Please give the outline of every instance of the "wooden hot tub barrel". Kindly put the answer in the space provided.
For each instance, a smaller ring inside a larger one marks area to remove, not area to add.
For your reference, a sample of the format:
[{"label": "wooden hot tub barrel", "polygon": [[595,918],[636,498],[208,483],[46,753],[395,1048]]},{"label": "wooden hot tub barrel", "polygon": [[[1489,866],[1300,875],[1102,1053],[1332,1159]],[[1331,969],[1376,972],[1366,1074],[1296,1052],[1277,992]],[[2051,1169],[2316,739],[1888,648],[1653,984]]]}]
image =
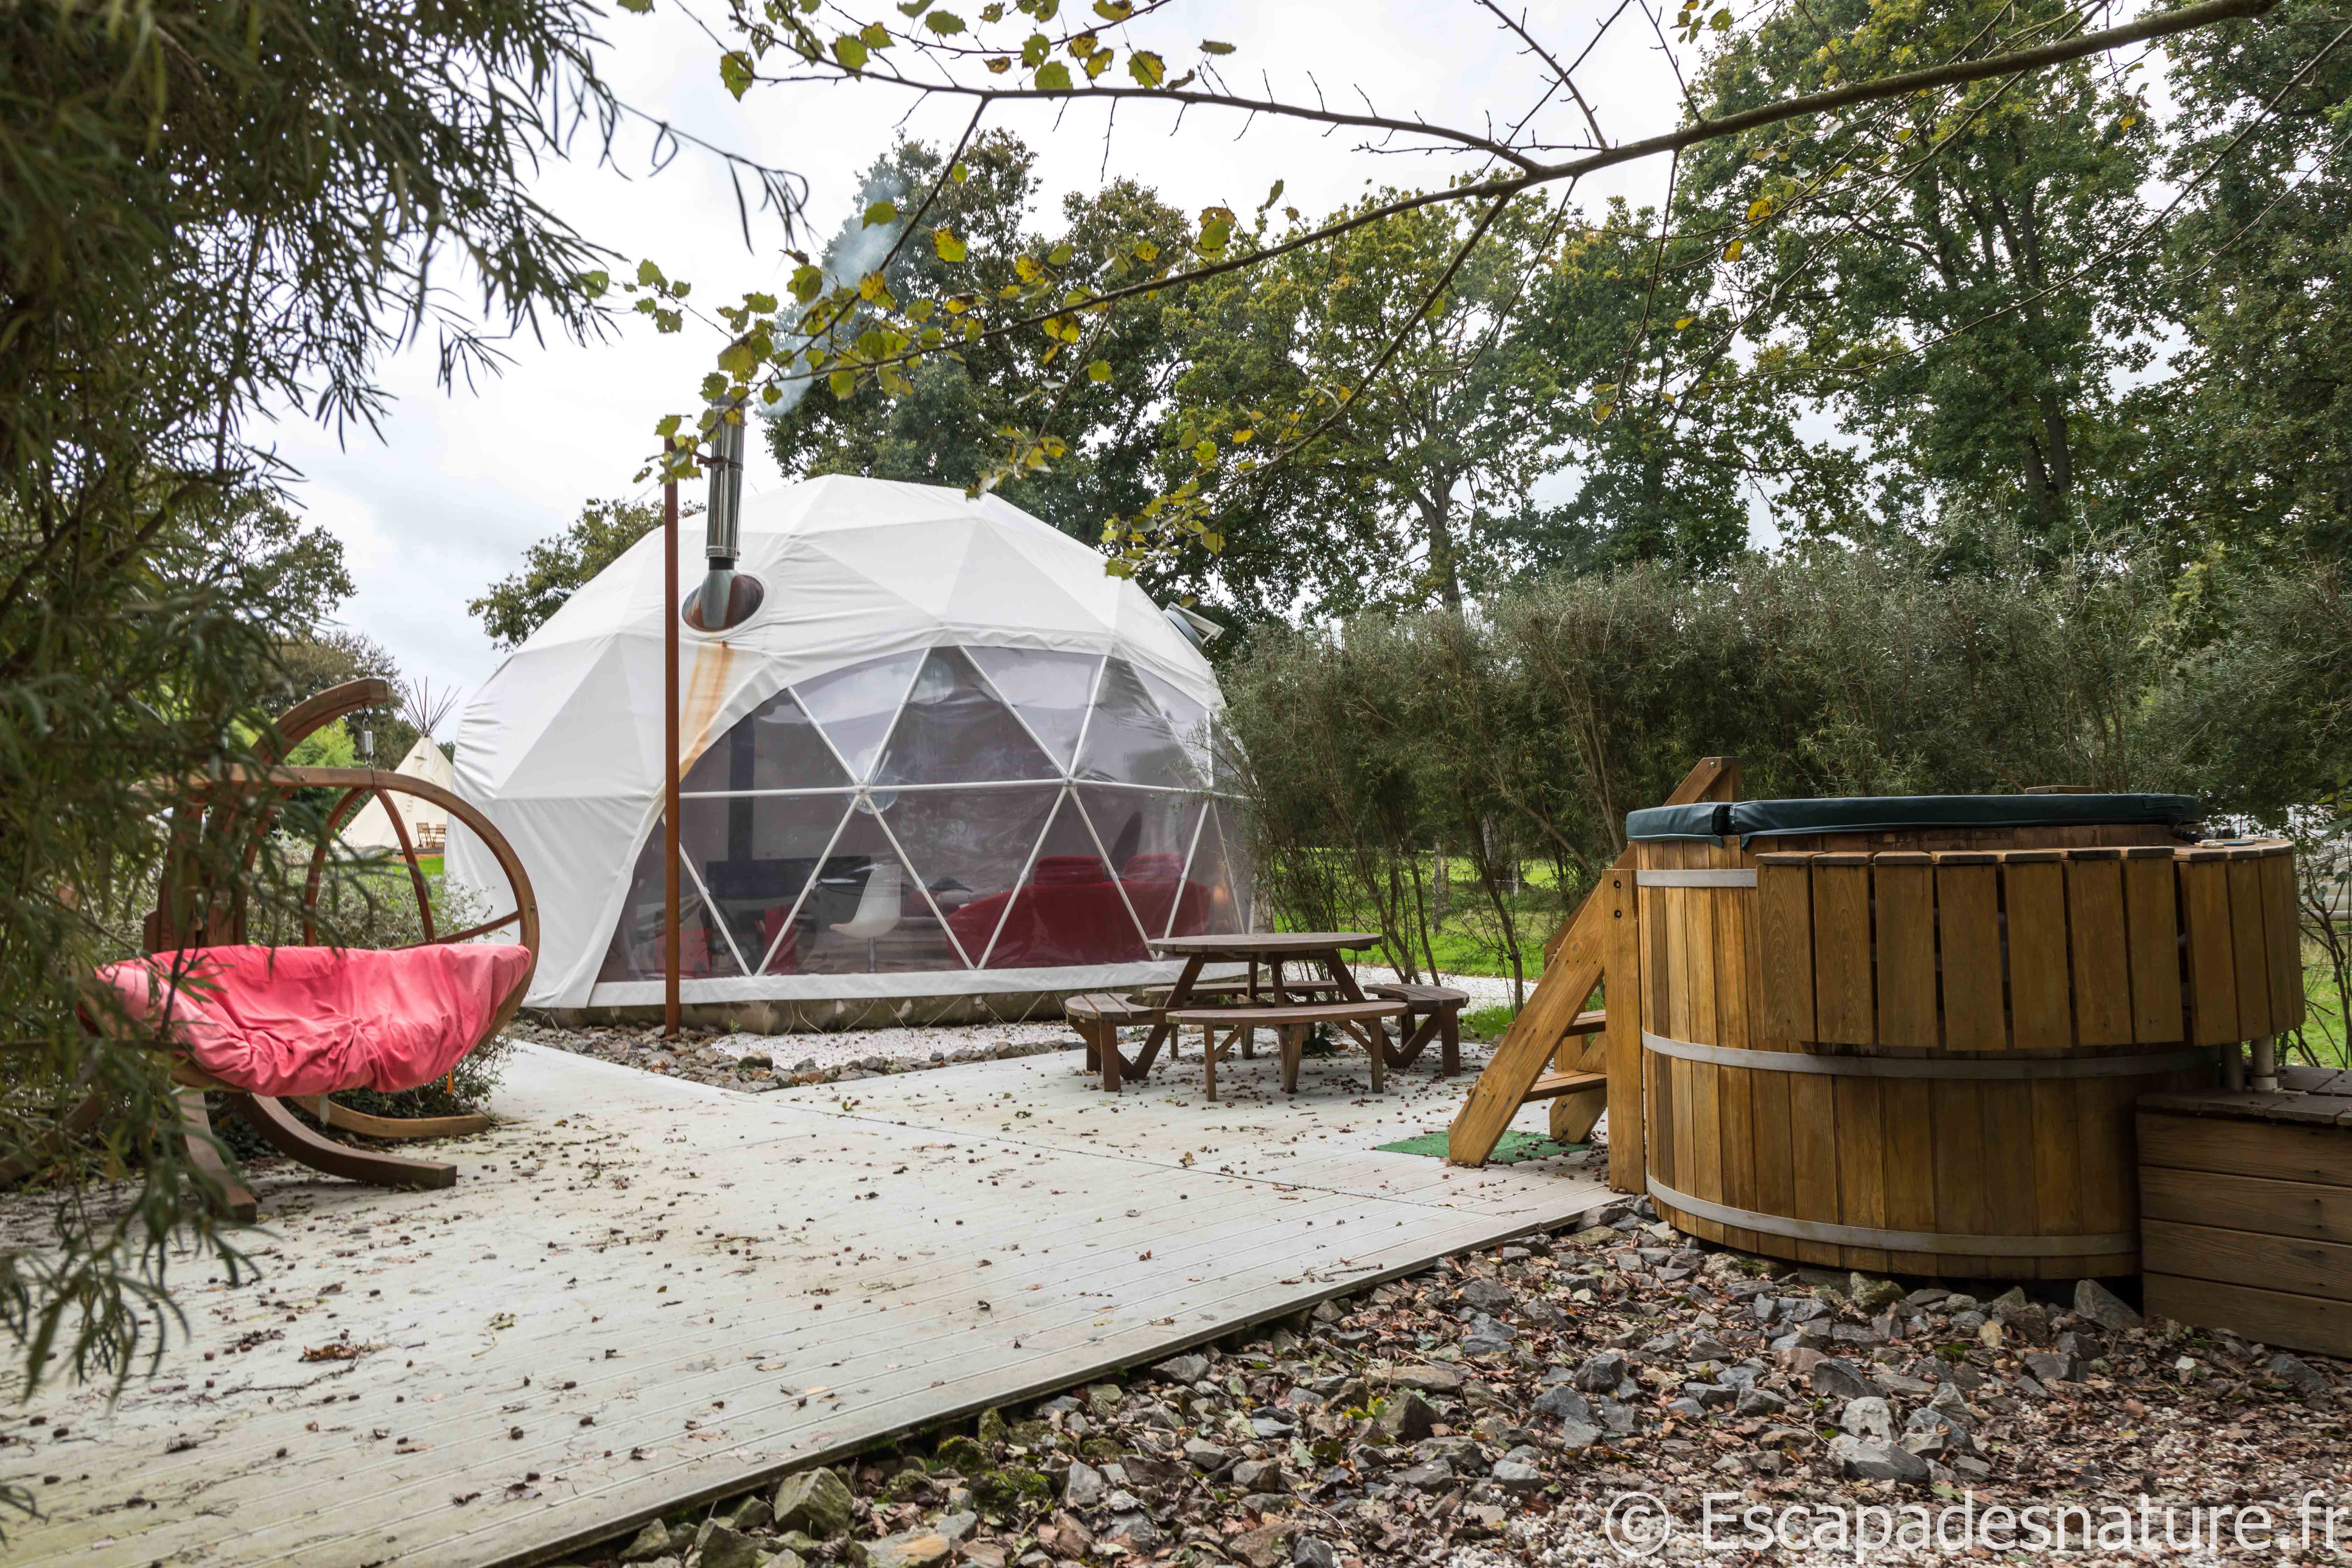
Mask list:
[{"label": "wooden hot tub barrel", "polygon": [[2304,999],[2291,853],[2284,840],[2182,843],[2196,805],[2185,797],[2075,795],[1782,802],[1662,808],[1630,817],[1640,919],[1643,1079],[1649,1189],[1666,1218],[1686,1233],[1748,1250],[1832,1268],[1952,1277],[2065,1279],[2138,1269],[2134,1104],[2141,1094],[2210,1089],[2220,1045],[2273,1035],[2301,1023]]}]

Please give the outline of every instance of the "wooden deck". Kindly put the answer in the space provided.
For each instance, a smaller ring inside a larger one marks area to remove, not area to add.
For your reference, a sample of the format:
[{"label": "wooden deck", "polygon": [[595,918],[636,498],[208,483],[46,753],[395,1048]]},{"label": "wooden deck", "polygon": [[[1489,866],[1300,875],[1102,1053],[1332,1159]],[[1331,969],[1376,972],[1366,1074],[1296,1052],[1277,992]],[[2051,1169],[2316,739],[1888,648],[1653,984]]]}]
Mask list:
[{"label": "wooden deck", "polygon": [[[194,1339],[110,1407],[102,1391],[53,1390],[1,1423],[0,1475],[32,1488],[47,1517],[8,1524],[12,1564],[520,1564],[545,1561],[650,1516],[903,1431],[1131,1365],[1476,1244],[1563,1222],[1608,1199],[1601,1185],[1551,1162],[1470,1172],[1372,1146],[1446,1125],[1463,1082],[1398,1071],[1384,1100],[1366,1098],[1361,1054],[1307,1061],[1295,1102],[1277,1092],[1273,1052],[1228,1064],[1218,1104],[1202,1100],[1197,1039],[1180,1063],[1116,1098],[1090,1085],[1076,1051],[753,1097],[735,1095],[530,1047],[512,1060],[495,1108],[512,1120],[494,1133],[445,1147],[462,1171],[454,1192],[402,1195],[294,1173],[261,1179],[263,1279],[232,1289],[200,1261],[180,1281]],[[0,1207],[0,1231],[18,1241],[38,1235],[40,1205],[16,1198]]]}]

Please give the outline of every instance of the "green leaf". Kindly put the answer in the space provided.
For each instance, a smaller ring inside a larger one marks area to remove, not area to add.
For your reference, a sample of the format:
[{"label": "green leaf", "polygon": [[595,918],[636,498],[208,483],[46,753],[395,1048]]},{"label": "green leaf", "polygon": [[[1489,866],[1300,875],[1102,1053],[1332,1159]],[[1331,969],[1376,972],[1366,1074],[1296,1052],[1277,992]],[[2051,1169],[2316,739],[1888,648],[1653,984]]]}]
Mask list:
[{"label": "green leaf", "polygon": [[969,169],[967,164],[961,162],[956,162],[950,169],[950,178],[953,183],[960,184],[967,183],[969,176]]},{"label": "green leaf", "polygon": [[747,308],[755,313],[764,315],[773,314],[777,308],[778,302],[774,295],[756,291],[747,294],[745,301]]},{"label": "green leaf", "polygon": [[920,16],[929,5],[931,0],[907,0],[897,7],[900,14],[911,19]]},{"label": "green leaf", "polygon": [[717,362],[721,370],[737,378],[747,376],[756,363],[754,354],[747,343],[739,342],[730,343],[718,353]]},{"label": "green leaf", "polygon": [[854,370],[842,369],[831,372],[827,378],[827,384],[833,395],[838,399],[845,399],[856,391],[856,376]]},{"label": "green leaf", "polygon": [[1098,360],[1088,365],[1087,374],[1091,380],[1097,383],[1106,383],[1111,380],[1113,372],[1108,361]]},{"label": "green leaf", "polygon": [[1265,199],[1256,210],[1260,213],[1264,213],[1273,206],[1280,197],[1285,188],[1286,181],[1277,178],[1273,184]]},{"label": "green leaf", "polygon": [[676,435],[680,427],[683,416],[674,414],[666,416],[656,423],[656,433],[667,439]]},{"label": "green leaf", "polygon": [[1215,56],[1225,56],[1234,52],[1234,46],[1228,43],[1204,39],[1200,46],[1204,53]]},{"label": "green leaf", "polygon": [[610,277],[608,272],[600,269],[588,272],[581,275],[578,281],[583,293],[589,299],[599,298],[608,291],[610,285]]},{"label": "green leaf", "polygon": [[1221,552],[1224,541],[1221,533],[1207,531],[1201,535],[1201,542],[1204,548],[1212,553]]},{"label": "green leaf", "polygon": [[871,204],[865,211],[862,221],[863,227],[894,223],[898,216],[898,210],[894,203],[887,200],[879,200]]},{"label": "green leaf", "polygon": [[862,69],[869,58],[867,47],[863,41],[855,36],[845,34],[837,37],[833,43],[833,52],[838,63],[845,68],[854,72]]},{"label": "green leaf", "polygon": [[804,305],[812,302],[824,289],[824,272],[813,264],[803,264],[795,269],[790,283],[791,290],[795,300]]},{"label": "green leaf", "polygon": [[621,8],[634,14],[643,15],[651,13],[653,6],[652,0],[618,0]]},{"label": "green leaf", "polygon": [[726,52],[720,58],[719,70],[723,85],[739,102],[754,79],[754,64],[750,54],[738,50]]},{"label": "green leaf", "polygon": [[1070,245],[1064,243],[1055,246],[1048,254],[1047,259],[1050,264],[1055,267],[1066,266],[1073,258],[1074,250]]},{"label": "green leaf", "polygon": [[858,37],[870,49],[878,50],[887,48],[893,41],[887,28],[878,23],[872,23],[860,29]]},{"label": "green leaf", "polygon": [[649,258],[641,260],[636,276],[638,284],[645,286],[658,286],[667,282],[658,266]]},{"label": "green leaf", "polygon": [[1203,468],[1213,467],[1217,461],[1218,448],[1213,441],[1204,437],[1196,444],[1192,452],[1197,465]]},{"label": "green leaf", "polygon": [[1126,0],[1095,0],[1092,9],[1097,16],[1114,23],[1124,22],[1131,16],[1134,7]]},{"label": "green leaf", "polygon": [[1160,56],[1150,51],[1137,50],[1130,53],[1128,67],[1130,76],[1139,84],[1147,88],[1160,86],[1166,77],[1166,66]]},{"label": "green leaf", "polygon": [[961,17],[951,13],[940,11],[932,13],[924,19],[924,25],[934,33],[943,37],[950,36],[964,31],[966,25]]},{"label": "green leaf", "polygon": [[1038,90],[1051,92],[1068,91],[1073,84],[1066,66],[1059,61],[1047,61],[1037,68],[1034,78],[1034,86]]},{"label": "green leaf", "polygon": [[1727,32],[1733,25],[1732,12],[1726,6],[1716,11],[1709,20],[1709,24],[1717,32]]},{"label": "green leaf", "polygon": [[944,262],[954,263],[965,261],[967,255],[966,242],[942,226],[932,231],[932,241],[937,258]]},{"label": "green leaf", "polygon": [[1034,68],[1045,63],[1051,50],[1051,41],[1042,33],[1034,33],[1024,41],[1020,54],[1024,67]]}]

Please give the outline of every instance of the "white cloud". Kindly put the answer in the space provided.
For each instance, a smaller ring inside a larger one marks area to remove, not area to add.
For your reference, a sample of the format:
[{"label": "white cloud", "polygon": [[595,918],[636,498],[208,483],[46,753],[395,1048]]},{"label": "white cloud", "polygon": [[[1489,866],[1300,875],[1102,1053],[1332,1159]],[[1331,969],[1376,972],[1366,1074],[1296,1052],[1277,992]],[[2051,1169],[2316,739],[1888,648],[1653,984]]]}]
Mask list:
[{"label": "white cloud", "polygon": [[[313,426],[289,419],[276,432],[280,452],[302,472],[301,503],[344,540],[359,590],[341,617],[387,645],[408,672],[473,689],[498,661],[465,603],[517,566],[527,545],[567,524],[587,499],[632,494],[659,414],[686,407],[717,343],[700,329],[665,338],[632,315],[609,342],[588,346],[514,342],[504,374],[446,394],[435,386],[429,348],[384,367],[395,399],[380,440],[362,430],[341,444]],[[1538,68],[1468,0],[1389,5],[1219,3],[1181,9],[1187,29],[1236,45],[1230,77],[1246,90],[1265,69],[1284,96],[1310,95],[1309,70],[1332,102],[1360,106],[1358,89],[1382,113],[1472,125],[1516,119],[1538,92]],[[970,113],[965,103],[917,103],[877,86],[758,88],[740,105],[719,87],[713,46],[674,3],[647,18],[612,16],[604,68],[625,101],[712,141],[806,176],[813,233],[827,235],[847,211],[860,172],[901,132],[951,143]],[[646,169],[651,134],[642,124],[625,131],[608,164],[586,132],[570,162],[549,164],[535,188],[550,207],[634,266],[642,256],[694,282],[698,302],[779,288],[790,269],[772,216],[755,214],[747,250],[733,191],[713,160],[688,147],[658,174]],[[1343,205],[1372,184],[1430,184],[1474,166],[1467,159],[1385,156],[1358,150],[1362,135],[1261,119],[1245,131],[1235,114],[1129,108],[1118,118],[1107,167],[1145,180],[1183,208],[1221,203],[1254,211],[1276,177],[1287,181],[1284,200],[1314,214]],[[1654,41],[1630,11],[1579,75],[1613,142],[1652,133],[1673,123],[1676,93]],[[1102,110],[1029,106],[992,119],[1037,147],[1046,201],[1097,184],[1105,167]],[[1585,1],[1535,24],[1566,57],[1580,49],[1608,8]],[[1617,192],[1654,202],[1665,172],[1658,162],[1597,178],[1579,194],[1589,206]],[[755,440],[747,487],[755,492],[781,481],[772,460]],[[1547,122],[1580,135],[1580,121],[1552,110]]]}]

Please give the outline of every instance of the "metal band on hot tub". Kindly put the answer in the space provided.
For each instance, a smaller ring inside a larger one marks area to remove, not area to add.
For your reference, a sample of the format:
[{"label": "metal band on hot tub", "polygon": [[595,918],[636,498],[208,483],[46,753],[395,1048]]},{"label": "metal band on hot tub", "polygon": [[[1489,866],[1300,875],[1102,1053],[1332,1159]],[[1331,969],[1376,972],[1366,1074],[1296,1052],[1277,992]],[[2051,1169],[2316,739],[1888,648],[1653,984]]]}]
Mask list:
[{"label": "metal band on hot tub", "polygon": [[1896,1251],[1979,1257],[2095,1257],[2136,1252],[2140,1243],[2137,1233],[2042,1236],[1980,1235],[1906,1231],[1801,1220],[1728,1206],[1685,1195],[1650,1177],[1647,1191],[1661,1203],[1698,1218],[1727,1226],[1810,1241]]},{"label": "metal band on hot tub", "polygon": [[1767,1051],[1699,1044],[1669,1038],[1643,1030],[1643,1048],[1669,1058],[1743,1069],[1841,1076],[1939,1079],[2069,1079],[2154,1076],[2214,1065],[2215,1047],[2195,1047],[2166,1053],[2086,1058],[1911,1058],[1832,1056],[1804,1051]]}]

